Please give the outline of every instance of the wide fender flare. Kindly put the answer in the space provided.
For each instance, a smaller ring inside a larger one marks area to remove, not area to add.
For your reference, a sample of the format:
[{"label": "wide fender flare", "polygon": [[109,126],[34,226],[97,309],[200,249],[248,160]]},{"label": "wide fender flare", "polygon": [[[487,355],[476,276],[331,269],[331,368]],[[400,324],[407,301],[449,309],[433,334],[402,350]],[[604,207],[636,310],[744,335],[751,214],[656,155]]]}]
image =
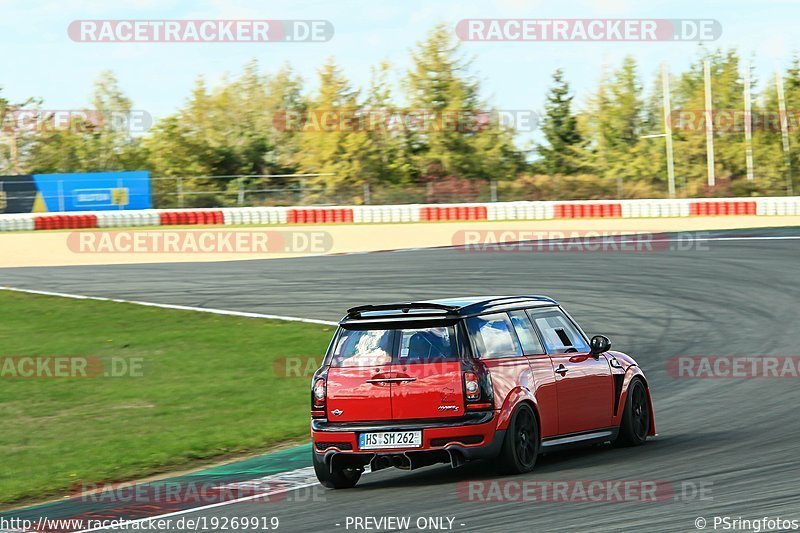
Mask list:
[{"label": "wide fender flare", "polygon": [[503,430],[507,429],[515,409],[523,402],[527,402],[531,404],[538,423],[540,424],[538,404],[532,391],[525,387],[518,386],[511,391],[507,396],[498,414],[497,426],[496,430]]},{"label": "wide fender flare", "polygon": [[617,407],[618,419],[620,422],[624,412],[624,408],[626,404],[630,384],[634,378],[638,377],[644,382],[646,390],[650,412],[650,428],[647,435],[654,436],[656,433],[655,419],[651,392],[648,381],[642,370],[637,365],[631,365],[626,371],[623,382],[622,389]]}]

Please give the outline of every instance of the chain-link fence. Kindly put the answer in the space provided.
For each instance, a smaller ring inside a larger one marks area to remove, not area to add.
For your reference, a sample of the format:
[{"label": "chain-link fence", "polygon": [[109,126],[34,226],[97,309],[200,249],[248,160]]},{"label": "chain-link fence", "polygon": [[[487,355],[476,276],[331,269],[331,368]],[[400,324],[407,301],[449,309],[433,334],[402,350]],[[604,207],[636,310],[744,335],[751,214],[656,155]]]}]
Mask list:
[{"label": "chain-link fence", "polygon": [[354,205],[371,204],[380,205],[414,203],[483,202],[497,200],[497,184],[489,180],[465,180],[448,178],[408,184],[367,183],[357,184],[338,183],[335,179],[325,180],[333,174],[294,174],[290,175],[173,177],[152,177],[153,205],[159,208],[184,207],[283,206],[292,205]]},{"label": "chain-link fence", "polygon": [[294,174],[290,175],[181,177],[153,177],[153,205],[159,208],[192,207],[196,208],[213,207],[278,206],[299,205],[388,205],[418,203],[455,203],[536,200],[566,200],[665,197],[666,187],[626,187],[618,180],[601,181],[594,176],[524,176],[512,181],[458,178],[449,176],[426,179],[411,183],[343,183],[330,174]]},{"label": "chain-link fence", "polygon": [[[7,176],[0,180],[0,212],[15,202],[29,206],[20,212],[37,211],[36,205],[46,205],[49,211],[64,211],[64,205],[86,205],[102,194],[108,196],[107,204],[115,209],[127,209],[133,204],[145,201],[155,208],[198,208],[325,205],[383,205],[491,202],[502,201],[625,199],[667,197],[664,180],[654,179],[649,182],[624,183],[622,179],[606,179],[591,175],[562,176],[524,175],[512,180],[471,179],[452,177],[423,178],[411,183],[354,183],[337,179],[336,174],[310,174],[233,175],[229,176],[173,176],[129,177],[127,185],[122,184],[110,189],[81,189],[72,192],[80,197],[72,198],[66,187],[57,184],[46,191],[39,191],[21,176]],[[715,191],[684,187],[678,189],[677,197],[752,196],[752,191],[740,191],[721,181]],[[140,179],[150,181],[150,198],[146,193],[146,187],[133,190],[131,183]],[[777,195],[782,191],[763,190],[760,195]]]}]

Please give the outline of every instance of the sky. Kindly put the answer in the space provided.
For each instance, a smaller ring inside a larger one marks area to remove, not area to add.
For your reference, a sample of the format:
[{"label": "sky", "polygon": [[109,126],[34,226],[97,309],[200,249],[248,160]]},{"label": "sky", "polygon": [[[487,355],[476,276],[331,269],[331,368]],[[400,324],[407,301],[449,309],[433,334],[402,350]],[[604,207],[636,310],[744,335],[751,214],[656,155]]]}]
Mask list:
[{"label": "sky", "polygon": [[[793,51],[800,51],[800,0],[716,1],[544,0],[408,0],[404,1],[322,0],[200,0],[195,2],[172,0],[117,0],[113,2],[82,0],[0,0],[0,95],[15,103],[34,96],[44,99],[44,109],[79,109],[89,106],[93,83],[102,70],[112,70],[136,109],[144,110],[156,119],[174,112],[185,102],[199,74],[212,85],[228,74],[236,75],[254,57],[267,73],[288,62],[313,88],[317,69],[329,57],[334,57],[354,86],[367,86],[371,67],[383,60],[391,61],[397,81],[410,65],[409,52],[437,22],[453,28],[459,20],[469,18],[630,18],[715,19],[722,24],[722,36],[706,45],[712,48],[737,48],[744,58],[753,58],[757,83],[763,86],[767,78],[789,65]],[[497,109],[542,109],[553,70],[561,66],[576,95],[576,101],[581,107],[601,75],[603,65],[618,66],[625,55],[632,55],[638,62],[645,87],[650,88],[661,63],[666,62],[673,73],[685,69],[698,56],[700,45],[696,42],[463,42],[462,49],[482,83],[484,97]],[[336,33],[328,42],[300,43],[101,43],[73,42],[66,31],[72,21],[90,19],[161,20],[184,19],[319,19],[331,21]]]}]

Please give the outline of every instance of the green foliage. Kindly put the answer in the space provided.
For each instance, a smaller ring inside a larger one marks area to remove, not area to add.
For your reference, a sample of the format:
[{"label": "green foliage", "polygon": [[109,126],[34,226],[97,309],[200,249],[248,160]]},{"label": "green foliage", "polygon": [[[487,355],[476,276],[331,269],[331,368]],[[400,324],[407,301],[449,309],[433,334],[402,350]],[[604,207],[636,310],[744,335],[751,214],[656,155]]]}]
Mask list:
[{"label": "green foliage", "polygon": [[29,140],[24,150],[24,171],[36,173],[61,172],[80,172],[140,169],[145,163],[139,139],[133,136],[129,122],[132,117],[132,105],[130,100],[124,96],[112,72],[104,71],[95,83],[95,90],[92,100],[93,108],[84,110],[83,114],[77,111],[69,112],[69,124],[65,127],[57,127],[48,123],[47,111],[41,112],[43,121],[28,131]]},{"label": "green foliage", "polygon": [[[612,197],[666,196],[667,164],[663,134],[665,130],[660,71],[646,84],[633,58],[627,57],[617,66],[604,67],[600,81],[584,102],[575,101],[564,72],[557,70],[545,99],[541,130],[532,152],[519,147],[512,126],[499,123],[497,110],[483,98],[479,79],[448,26],[436,25],[411,51],[411,67],[403,73],[384,61],[372,68],[369,85],[356,88],[332,57],[319,68],[312,92],[304,88],[305,81],[287,65],[275,72],[263,73],[255,60],[212,88],[200,77],[182,108],[156,122],[147,134],[138,134],[109,121],[76,118],[67,128],[14,131],[6,120],[20,109],[40,109],[41,103],[32,100],[14,105],[0,97],[0,119],[5,122],[0,150],[0,172],[52,172],[142,169],[152,170],[157,206],[265,204],[455,201],[487,197],[490,180],[510,183],[502,189],[526,197]],[[783,75],[790,130],[790,155],[783,151],[775,78],[770,76],[762,88],[753,71],[753,153],[756,180],[746,181],[742,63],[736,50],[701,50],[688,69],[670,77],[675,173],[679,196],[783,194],[800,168],[800,56],[796,56]],[[92,103],[97,116],[129,113],[133,106],[109,71],[98,78]],[[716,188],[707,187],[703,61],[710,61],[712,101],[715,120],[714,144]],[[268,178],[275,175],[309,174],[301,178]],[[244,189],[262,192],[241,196]]]},{"label": "green foliage", "polygon": [[583,138],[578,128],[578,119],[572,110],[573,97],[570,93],[569,86],[564,77],[563,70],[557,69],[553,75],[553,86],[548,94],[541,126],[545,144],[539,144],[536,149],[540,159],[536,165],[543,173],[569,175],[578,173],[585,164],[585,155],[582,150],[584,143]]},{"label": "green foliage", "polygon": [[624,192],[624,183],[640,182],[647,183],[656,175],[648,146],[649,142],[640,138],[648,132],[649,122],[643,99],[643,92],[634,60],[627,56],[619,69],[611,73],[605,73],[594,96],[590,101],[588,112],[582,122],[586,126],[587,136],[591,140],[589,160],[594,172],[605,186],[614,182]]},{"label": "green foliage", "polygon": [[[145,141],[148,154],[149,167],[157,177],[180,177],[183,191],[211,191],[212,198],[194,195],[187,203],[201,206],[206,202],[229,202],[239,185],[238,176],[288,173],[294,171],[295,151],[289,135],[277,130],[273,125],[277,113],[302,108],[301,83],[289,68],[285,67],[272,77],[259,74],[257,62],[248,63],[239,77],[223,82],[220,87],[209,90],[203,79],[198,79],[187,103],[181,110],[159,122]],[[174,192],[178,180],[163,180],[156,189],[158,193]],[[229,176],[224,179],[210,179],[209,176]]]},{"label": "green foliage", "polygon": [[417,169],[428,181],[451,175],[467,178],[508,179],[514,177],[521,166],[522,158],[513,142],[513,133],[494,120],[475,127],[468,119],[474,114],[493,116],[493,112],[480,97],[480,85],[471,71],[470,62],[463,58],[450,29],[443,25],[437,25],[412,53],[412,65],[404,82],[411,112],[427,114],[430,126],[411,132],[409,142]]},{"label": "green foliage", "polygon": [[331,57],[318,72],[319,89],[308,101],[308,109],[299,138],[300,153],[296,162],[301,172],[305,173],[328,174],[314,178],[309,183],[320,187],[321,201],[330,196],[331,192],[358,185],[357,181],[362,175],[362,161],[366,149],[363,135],[354,127],[349,127],[347,119],[355,115],[358,108],[359,91],[353,88],[338,66]]}]

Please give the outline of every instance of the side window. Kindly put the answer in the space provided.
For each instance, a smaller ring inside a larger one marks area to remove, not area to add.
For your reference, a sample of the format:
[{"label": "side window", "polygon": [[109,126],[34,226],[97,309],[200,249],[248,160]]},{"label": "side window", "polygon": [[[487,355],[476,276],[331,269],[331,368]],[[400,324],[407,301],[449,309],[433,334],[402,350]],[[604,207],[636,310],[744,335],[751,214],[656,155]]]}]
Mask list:
[{"label": "side window", "polygon": [[536,355],[546,353],[525,311],[514,311],[509,313],[510,318],[518,337],[525,355]]},{"label": "side window", "polygon": [[586,353],[590,348],[582,336],[567,317],[559,309],[543,309],[541,310],[528,310],[527,313],[536,327],[542,334],[548,353],[559,354],[575,352]]},{"label": "side window", "polygon": [[467,318],[466,323],[477,349],[479,358],[484,359],[521,356],[522,352],[512,331],[513,327],[507,313],[498,313],[496,314]]}]

